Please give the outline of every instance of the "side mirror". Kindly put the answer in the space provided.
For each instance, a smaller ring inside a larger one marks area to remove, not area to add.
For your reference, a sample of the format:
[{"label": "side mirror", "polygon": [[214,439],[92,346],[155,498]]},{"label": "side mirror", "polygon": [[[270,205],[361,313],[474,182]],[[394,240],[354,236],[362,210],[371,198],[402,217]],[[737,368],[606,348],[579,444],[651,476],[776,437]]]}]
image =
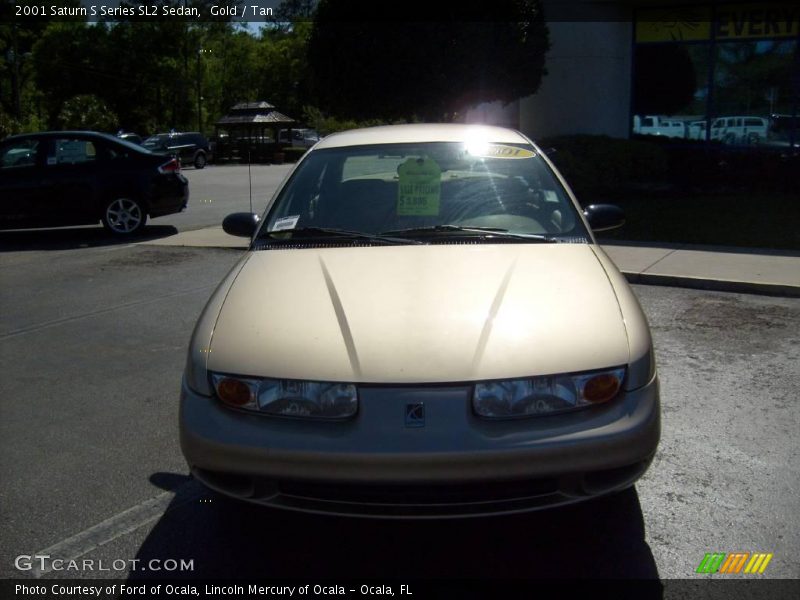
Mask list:
[{"label": "side mirror", "polygon": [[243,213],[234,213],[225,217],[222,224],[223,230],[230,235],[249,238],[252,237],[258,226],[261,218],[256,214],[252,213]]},{"label": "side mirror", "polygon": [[609,204],[593,204],[584,208],[583,213],[593,231],[605,231],[621,227],[625,222],[625,216],[623,212],[619,207]]}]

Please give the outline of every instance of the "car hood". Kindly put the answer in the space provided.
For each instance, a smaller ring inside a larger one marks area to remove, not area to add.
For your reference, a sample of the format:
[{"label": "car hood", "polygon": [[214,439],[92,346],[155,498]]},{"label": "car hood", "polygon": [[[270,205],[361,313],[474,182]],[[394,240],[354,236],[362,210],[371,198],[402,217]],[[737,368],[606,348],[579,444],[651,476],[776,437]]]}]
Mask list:
[{"label": "car hood", "polygon": [[628,341],[620,307],[606,272],[589,244],[476,244],[268,250],[253,252],[230,287],[213,332],[207,364],[212,371],[244,375],[334,381],[401,383],[457,382],[587,370],[627,364],[629,357]]}]

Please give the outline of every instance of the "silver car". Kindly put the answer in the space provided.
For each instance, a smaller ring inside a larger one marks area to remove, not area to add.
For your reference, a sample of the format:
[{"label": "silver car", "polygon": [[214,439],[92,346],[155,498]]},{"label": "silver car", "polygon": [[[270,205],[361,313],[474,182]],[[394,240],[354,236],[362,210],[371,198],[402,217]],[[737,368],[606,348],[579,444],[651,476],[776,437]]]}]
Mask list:
[{"label": "silver car", "polygon": [[576,502],[629,487],[645,472],[656,450],[660,433],[659,386],[648,323],[628,284],[596,242],[591,231],[621,226],[623,213],[608,204],[582,210],[549,159],[525,135],[503,128],[463,125],[403,125],[350,131],[328,136],[303,157],[269,203],[263,218],[244,212],[227,217],[223,226],[228,233],[252,237],[250,248],[217,288],[199,319],[192,338],[182,387],[180,421],[182,451],[196,479],[227,496],[286,509],[365,516],[430,517],[508,513]]}]

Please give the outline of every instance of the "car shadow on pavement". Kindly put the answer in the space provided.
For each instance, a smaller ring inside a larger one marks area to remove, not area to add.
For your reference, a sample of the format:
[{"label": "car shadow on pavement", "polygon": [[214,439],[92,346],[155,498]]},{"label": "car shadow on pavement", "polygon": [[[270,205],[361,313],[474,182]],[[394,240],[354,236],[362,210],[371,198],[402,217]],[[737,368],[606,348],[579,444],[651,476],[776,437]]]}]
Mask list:
[{"label": "car shadow on pavement", "polygon": [[119,237],[111,234],[101,227],[83,227],[56,229],[46,229],[11,231],[0,231],[0,252],[21,251],[66,250],[83,248],[122,245],[164,238],[178,233],[177,229],[170,225],[151,225],[145,227],[141,233],[131,237]]},{"label": "car shadow on pavement", "polygon": [[130,572],[131,581],[156,577],[200,579],[258,579],[275,578],[398,579],[467,578],[476,579],[546,578],[659,579],[656,563],[645,538],[643,515],[635,489],[571,506],[510,516],[469,519],[385,520],[323,516],[276,510],[222,498],[188,477],[162,473],[151,476],[151,483],[177,492],[170,507],[151,531],[136,555],[143,565],[152,559],[193,560],[193,572]]}]

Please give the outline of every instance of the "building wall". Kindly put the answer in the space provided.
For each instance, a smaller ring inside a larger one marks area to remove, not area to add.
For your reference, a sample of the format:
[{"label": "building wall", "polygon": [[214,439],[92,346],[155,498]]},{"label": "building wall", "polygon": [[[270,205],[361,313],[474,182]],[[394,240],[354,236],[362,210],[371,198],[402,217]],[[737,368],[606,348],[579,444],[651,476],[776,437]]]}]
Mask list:
[{"label": "building wall", "polygon": [[519,129],[534,139],[550,136],[568,134],[603,134],[615,137],[628,137],[630,124],[630,106],[632,59],[632,24],[626,21],[581,22],[548,22],[551,44],[546,60],[547,73],[536,95],[519,100]]}]

